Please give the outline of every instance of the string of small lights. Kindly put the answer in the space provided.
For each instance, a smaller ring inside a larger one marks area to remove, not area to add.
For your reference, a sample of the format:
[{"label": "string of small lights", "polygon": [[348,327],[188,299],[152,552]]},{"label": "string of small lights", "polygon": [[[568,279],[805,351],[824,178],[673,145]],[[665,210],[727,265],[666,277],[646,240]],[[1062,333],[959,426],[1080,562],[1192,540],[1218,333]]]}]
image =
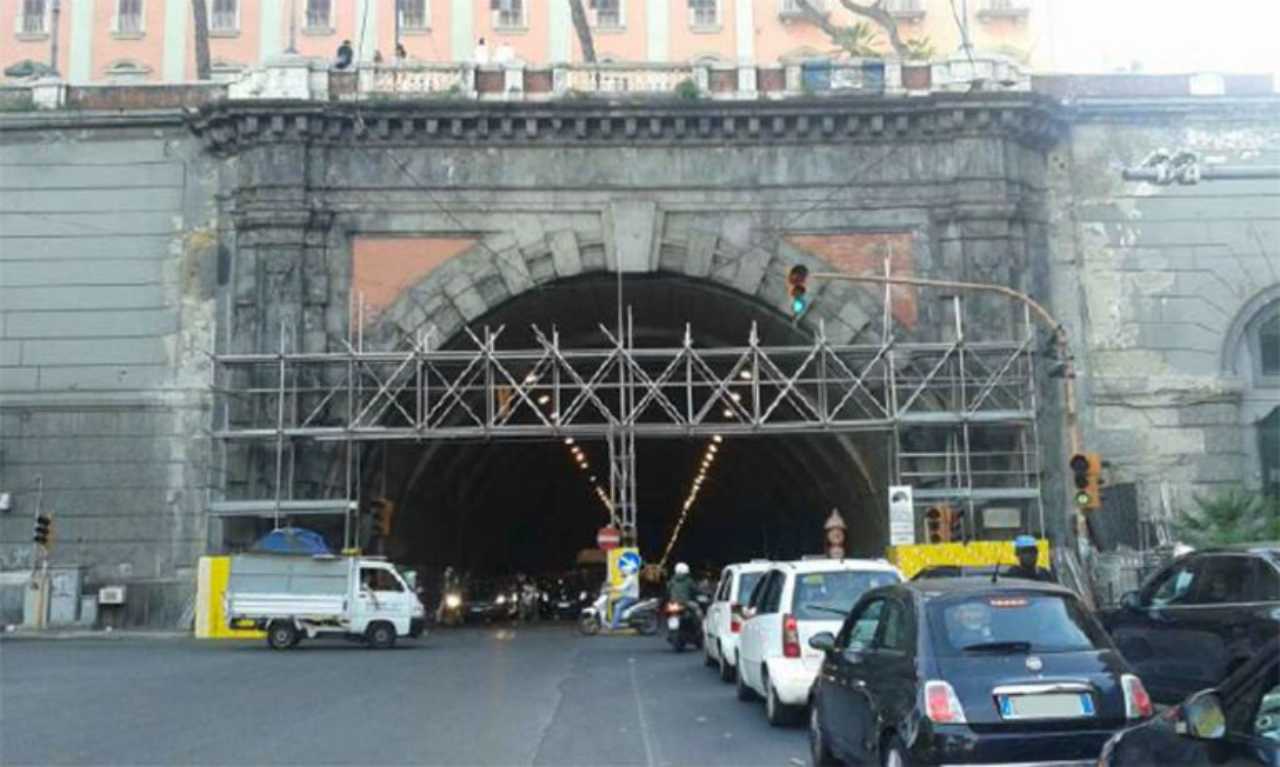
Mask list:
[{"label": "string of small lights", "polygon": [[692,481],[688,493],[683,502],[680,515],[665,548],[659,564],[659,568],[665,568],[671,553],[707,480],[708,473],[719,455],[724,443],[723,437],[715,434],[707,443],[703,452],[698,472]]}]

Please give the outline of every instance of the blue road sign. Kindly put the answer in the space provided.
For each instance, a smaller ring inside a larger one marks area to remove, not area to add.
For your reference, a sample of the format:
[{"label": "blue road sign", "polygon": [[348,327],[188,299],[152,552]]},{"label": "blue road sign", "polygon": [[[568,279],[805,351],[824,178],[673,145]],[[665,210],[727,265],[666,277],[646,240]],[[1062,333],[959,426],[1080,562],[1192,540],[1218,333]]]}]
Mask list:
[{"label": "blue road sign", "polygon": [[618,566],[621,572],[627,575],[631,575],[639,572],[643,563],[639,554],[634,551],[627,551],[622,554],[619,559]]}]

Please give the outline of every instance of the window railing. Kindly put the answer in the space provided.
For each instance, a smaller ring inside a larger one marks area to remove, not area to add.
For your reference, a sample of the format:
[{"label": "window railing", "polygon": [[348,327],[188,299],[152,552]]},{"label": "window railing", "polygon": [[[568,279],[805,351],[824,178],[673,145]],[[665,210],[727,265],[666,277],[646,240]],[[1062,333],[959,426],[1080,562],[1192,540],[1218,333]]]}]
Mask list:
[{"label": "window railing", "polygon": [[47,33],[46,24],[46,3],[42,0],[27,0],[23,3],[20,30],[22,34],[35,35]]}]

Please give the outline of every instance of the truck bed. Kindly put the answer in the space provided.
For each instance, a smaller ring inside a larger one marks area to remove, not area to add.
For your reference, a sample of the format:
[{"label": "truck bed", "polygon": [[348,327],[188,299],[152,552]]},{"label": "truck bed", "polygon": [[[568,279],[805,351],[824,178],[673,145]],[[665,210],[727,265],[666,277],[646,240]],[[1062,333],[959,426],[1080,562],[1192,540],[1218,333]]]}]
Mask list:
[{"label": "truck bed", "polygon": [[229,593],[227,595],[227,614],[229,619],[246,618],[256,619],[289,617],[319,621],[331,621],[345,617],[346,599],[340,595],[308,595],[285,593]]},{"label": "truck bed", "polygon": [[232,557],[226,598],[226,614],[230,620],[245,618],[256,619],[282,617],[293,617],[324,621],[331,621],[343,618],[347,611],[353,563],[347,558],[276,554],[247,554]]}]

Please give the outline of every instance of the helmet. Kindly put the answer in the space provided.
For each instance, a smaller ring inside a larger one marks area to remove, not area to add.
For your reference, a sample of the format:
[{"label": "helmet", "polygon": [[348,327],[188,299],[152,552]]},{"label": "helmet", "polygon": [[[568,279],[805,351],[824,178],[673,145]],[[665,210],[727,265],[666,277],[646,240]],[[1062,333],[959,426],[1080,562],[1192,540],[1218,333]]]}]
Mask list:
[{"label": "helmet", "polygon": [[1013,542],[1015,551],[1027,549],[1035,549],[1039,547],[1035,538],[1029,535],[1018,535]]},{"label": "helmet", "polygon": [[690,571],[689,567],[685,562],[676,563],[674,571],[676,575],[688,575]]}]

